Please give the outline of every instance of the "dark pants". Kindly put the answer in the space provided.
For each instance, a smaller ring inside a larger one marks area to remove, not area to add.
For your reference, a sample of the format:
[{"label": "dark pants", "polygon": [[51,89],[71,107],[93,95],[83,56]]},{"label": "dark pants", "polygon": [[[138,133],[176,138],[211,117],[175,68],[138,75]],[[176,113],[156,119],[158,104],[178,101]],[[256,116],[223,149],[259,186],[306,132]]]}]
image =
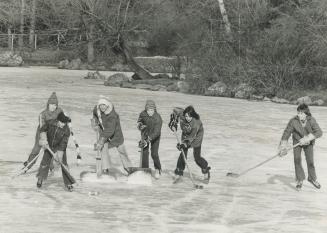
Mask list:
[{"label": "dark pants", "polygon": [[[160,172],[161,170],[161,165],[158,153],[160,141],[160,137],[155,140],[151,142],[151,156],[153,160],[154,166],[154,168],[159,170]],[[142,161],[142,168],[149,168],[149,146],[150,148],[149,144],[146,148],[143,148]]]},{"label": "dark pants", "polygon": [[[39,144],[40,136],[40,126],[38,126],[37,129],[35,137],[35,140],[34,145],[30,154],[28,158],[27,163],[30,163],[40,152],[42,148]],[[34,162],[29,165],[28,169],[29,169],[36,163],[37,159],[35,160],[34,161]],[[53,162],[52,160],[50,167],[52,170],[54,167]]]},{"label": "dark pants", "polygon": [[[38,172],[37,177],[43,179],[41,180],[45,180],[47,179],[50,167],[51,159],[52,161],[52,156],[48,150],[45,150],[42,161],[41,162],[40,167]],[[61,168],[62,172],[63,179],[65,186],[73,184],[75,182],[67,172],[63,169],[62,170]],[[65,151],[62,159],[62,163],[67,166],[67,160],[66,153]]]},{"label": "dark pants", "polygon": [[307,145],[309,146],[299,147],[301,146],[296,147],[293,149],[294,155],[295,173],[297,182],[298,181],[303,181],[305,178],[305,174],[302,166],[301,157],[301,153],[302,149],[303,149],[305,156],[307,165],[308,173],[308,179],[311,180],[315,181],[317,179],[315,170],[313,152],[313,145]]},{"label": "dark pants", "polygon": [[[201,146],[200,146],[196,148],[193,148],[193,153],[196,164],[202,169],[202,173],[206,173],[204,172],[208,166],[208,162],[202,157],[201,156]],[[177,167],[175,171],[175,174],[179,175],[183,175],[183,172],[185,168],[185,162],[183,158],[182,151],[177,162]],[[188,149],[185,149],[184,152],[186,159],[187,157]]]}]

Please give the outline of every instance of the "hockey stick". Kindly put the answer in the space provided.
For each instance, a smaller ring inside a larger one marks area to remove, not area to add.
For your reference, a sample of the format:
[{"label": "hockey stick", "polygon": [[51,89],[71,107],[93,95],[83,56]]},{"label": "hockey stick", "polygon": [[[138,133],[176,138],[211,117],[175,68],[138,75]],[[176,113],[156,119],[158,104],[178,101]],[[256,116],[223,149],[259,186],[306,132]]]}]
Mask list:
[{"label": "hockey stick", "polygon": [[[197,184],[195,182],[193,178],[192,172],[191,171],[188,165],[186,157],[183,149],[182,148],[181,153],[183,158],[189,173],[190,173],[190,178],[192,182],[194,187],[197,189],[203,189],[203,185]],[[176,138],[178,143],[180,144],[181,143],[176,131],[174,129],[173,132]]]},{"label": "hockey stick", "polygon": [[71,175],[67,166],[60,161],[60,158],[58,161],[55,157],[55,154],[54,153],[49,146],[48,147],[47,145],[45,149],[49,151],[52,156],[54,160],[60,164],[62,169],[65,173],[66,174],[68,179],[69,179],[71,183],[76,183],[76,181],[72,175]]},{"label": "hockey stick", "polygon": [[[96,164],[96,173],[98,178],[101,177],[102,173],[102,162],[101,153],[99,149],[97,149]],[[96,138],[98,142],[100,136],[98,131],[97,133],[96,131]]]},{"label": "hockey stick", "polygon": [[[228,176],[232,177],[237,178],[241,176],[258,167],[262,165],[279,156],[280,152],[275,155],[256,165],[244,171],[239,174],[231,172],[229,172],[225,175]],[[300,145],[300,143],[298,143],[289,148],[286,150],[288,151]]]},{"label": "hockey stick", "polygon": [[12,177],[13,180],[14,178],[26,173],[30,168],[29,166],[35,162],[40,155],[42,153],[40,153],[34,157],[28,164],[21,169],[20,168],[20,172]]}]

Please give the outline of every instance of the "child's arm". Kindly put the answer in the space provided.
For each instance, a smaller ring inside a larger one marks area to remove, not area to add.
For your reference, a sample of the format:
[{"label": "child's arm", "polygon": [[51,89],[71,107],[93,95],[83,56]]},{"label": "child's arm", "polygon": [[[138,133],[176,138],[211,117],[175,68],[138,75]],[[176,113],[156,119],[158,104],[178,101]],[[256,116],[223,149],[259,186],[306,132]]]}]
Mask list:
[{"label": "child's arm", "polygon": [[315,138],[317,138],[321,137],[323,133],[320,127],[314,118],[312,117],[310,122],[312,127],[313,133],[311,134],[313,134]]},{"label": "child's arm", "polygon": [[294,128],[292,119],[291,119],[288,124],[283,133],[282,138],[281,140],[284,141],[288,141],[288,140],[293,132]]}]

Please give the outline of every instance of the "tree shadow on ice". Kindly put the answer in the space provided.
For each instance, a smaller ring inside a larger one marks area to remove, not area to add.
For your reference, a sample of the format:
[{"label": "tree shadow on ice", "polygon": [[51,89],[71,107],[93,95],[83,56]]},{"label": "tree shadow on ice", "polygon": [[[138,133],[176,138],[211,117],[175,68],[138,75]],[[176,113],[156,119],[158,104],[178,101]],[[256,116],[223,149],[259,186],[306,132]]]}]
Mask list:
[{"label": "tree shadow on ice", "polygon": [[294,182],[294,178],[292,177],[280,175],[274,175],[272,176],[266,181],[270,184],[275,184],[277,180],[278,181],[284,185],[294,190],[296,190],[295,186],[291,184],[293,183],[291,182]]}]

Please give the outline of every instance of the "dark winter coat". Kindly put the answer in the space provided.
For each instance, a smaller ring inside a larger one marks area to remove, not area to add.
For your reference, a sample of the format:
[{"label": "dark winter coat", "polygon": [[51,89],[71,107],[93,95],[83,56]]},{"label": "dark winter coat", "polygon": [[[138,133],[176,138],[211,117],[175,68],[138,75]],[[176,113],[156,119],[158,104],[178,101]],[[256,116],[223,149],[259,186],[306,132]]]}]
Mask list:
[{"label": "dark winter coat", "polygon": [[49,146],[53,151],[54,153],[58,151],[66,151],[67,146],[70,134],[70,132],[69,127],[65,124],[66,125],[62,128],[61,129],[58,125],[58,121],[56,120],[52,120],[47,122],[41,127],[40,132],[46,132]]},{"label": "dark winter coat", "polygon": [[153,115],[154,116],[149,116],[145,109],[140,114],[137,122],[146,125],[145,131],[145,135],[150,137],[152,141],[156,140],[157,139],[161,136],[162,120],[161,116],[155,111]]},{"label": "dark winter coat", "polygon": [[193,118],[191,121],[192,122],[187,122],[184,116],[181,116],[180,119],[180,125],[182,132],[182,143],[186,143],[188,147],[191,147],[196,148],[200,146],[201,146],[203,138],[204,132],[203,126],[201,121],[202,120]]},{"label": "dark winter coat", "polygon": [[[317,138],[321,137],[322,135],[322,131],[319,126],[315,119],[311,116],[307,116],[306,118],[307,120],[305,126],[303,127],[298,116],[294,116],[289,122],[282,136],[282,140],[288,140],[291,135],[292,135],[293,141],[293,145],[298,143],[300,139],[307,135],[311,133],[312,134]],[[312,140],[310,144],[312,145],[314,144],[314,140]]]},{"label": "dark winter coat", "polygon": [[117,147],[123,144],[124,143],[124,139],[120,123],[120,119],[118,114],[116,113],[114,108],[107,114],[101,112],[101,119],[102,123],[101,125],[99,120],[98,113],[98,106],[96,105],[93,110],[93,116],[96,121],[96,122],[100,127],[100,138],[103,137],[108,144],[109,148]]}]

